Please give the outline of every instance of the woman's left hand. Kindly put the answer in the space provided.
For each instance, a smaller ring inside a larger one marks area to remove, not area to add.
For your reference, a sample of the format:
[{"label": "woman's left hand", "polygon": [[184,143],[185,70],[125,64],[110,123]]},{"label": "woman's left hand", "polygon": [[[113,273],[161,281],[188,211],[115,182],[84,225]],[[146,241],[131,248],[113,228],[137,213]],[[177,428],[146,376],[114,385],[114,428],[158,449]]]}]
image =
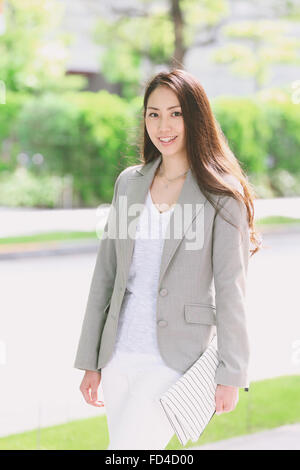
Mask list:
[{"label": "woman's left hand", "polygon": [[224,412],[229,412],[235,409],[239,399],[239,387],[217,384],[215,396],[216,406],[216,414],[220,414]]}]

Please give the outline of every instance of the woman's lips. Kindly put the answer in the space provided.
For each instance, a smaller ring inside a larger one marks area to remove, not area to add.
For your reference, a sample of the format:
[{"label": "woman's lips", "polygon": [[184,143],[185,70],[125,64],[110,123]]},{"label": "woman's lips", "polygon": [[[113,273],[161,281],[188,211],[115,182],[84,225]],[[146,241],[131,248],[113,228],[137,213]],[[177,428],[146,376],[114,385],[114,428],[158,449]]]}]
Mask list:
[{"label": "woman's lips", "polygon": [[168,142],[164,142],[159,139],[158,139],[160,143],[164,146],[168,146],[170,145],[176,140],[177,136],[175,136],[175,138],[174,138],[170,141]]}]

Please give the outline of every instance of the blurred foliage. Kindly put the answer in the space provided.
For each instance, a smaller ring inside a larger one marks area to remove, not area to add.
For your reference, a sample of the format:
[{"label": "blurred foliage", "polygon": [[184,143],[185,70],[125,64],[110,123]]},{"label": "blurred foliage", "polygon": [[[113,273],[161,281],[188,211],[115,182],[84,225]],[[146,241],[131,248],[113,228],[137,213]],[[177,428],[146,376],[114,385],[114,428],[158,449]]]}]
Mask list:
[{"label": "blurred foliage", "polygon": [[256,12],[261,10],[266,17],[282,17],[288,19],[296,20],[300,19],[300,4],[299,0],[264,0],[263,5],[261,0],[251,0],[251,3]]},{"label": "blurred foliage", "polygon": [[252,98],[243,98],[224,96],[216,99],[211,103],[216,117],[219,122],[231,148],[242,164],[246,172],[255,173],[263,173],[267,168],[267,164],[266,159],[268,151],[268,143],[271,136],[271,129],[266,120],[263,105],[258,101]]},{"label": "blurred foliage", "polygon": [[300,173],[300,106],[288,102],[280,103],[269,102],[265,109],[266,109],[266,118],[272,131],[271,138],[269,142],[269,152],[272,157],[272,166],[286,170],[292,173]]},{"label": "blurred foliage", "polygon": [[[59,194],[62,190],[62,177],[72,175],[73,206],[95,206],[101,203],[111,202],[115,180],[119,173],[128,166],[139,163],[137,142],[142,116],[142,96],[129,101],[103,90],[96,93],[89,92],[56,94],[46,93],[39,97],[10,93],[6,106],[1,106],[0,123],[1,152],[0,165],[1,188],[0,193],[0,205],[59,206]],[[263,90],[252,97],[219,97],[211,101],[212,108],[229,144],[255,188],[259,197],[288,196],[300,195],[300,140],[299,136],[300,108],[291,99],[291,90]]]},{"label": "blurred foliage", "polygon": [[300,172],[294,174],[286,170],[278,168],[272,171],[268,171],[267,173],[259,174],[252,173],[248,175],[250,182],[254,185],[257,196],[261,198],[286,197],[291,197],[300,196]]},{"label": "blurred foliage", "polygon": [[277,197],[292,197],[296,195],[300,195],[300,171],[296,172],[288,171],[284,169],[280,168],[276,168],[274,171],[270,172],[270,183]]},{"label": "blurred foliage", "polygon": [[108,18],[102,18],[98,21],[94,31],[94,41],[104,47],[100,59],[100,69],[108,82],[120,84],[123,97],[129,98],[139,94],[148,76],[156,72],[158,66],[167,66],[165,68],[184,67],[186,54],[196,47],[200,57],[204,47],[220,42],[220,32],[230,41],[211,55],[216,62],[229,65],[232,71],[243,77],[253,77],[256,90],[260,89],[270,78],[272,64],[299,64],[299,40],[291,35],[292,21],[300,18],[299,0],[270,0],[263,2],[256,0],[246,1],[249,15],[256,20],[251,21],[245,20],[239,22],[234,14],[234,2],[227,0],[168,0],[164,3],[157,0],[140,0],[131,5],[119,3],[107,5]]},{"label": "blurred foliage", "polygon": [[238,40],[238,42],[229,42],[212,53],[212,57],[217,63],[229,65],[232,72],[243,77],[253,77],[256,90],[261,89],[264,84],[270,79],[272,64],[300,64],[300,58],[299,52],[300,42],[298,38],[285,35],[290,32],[292,23],[281,20],[262,20],[248,21],[244,20],[224,27],[223,32],[226,38]]},{"label": "blurred foliage", "polygon": [[5,34],[0,35],[0,79],[4,82],[7,91],[19,91],[33,93],[39,93],[44,90],[61,91],[82,89],[86,85],[87,81],[84,77],[65,75],[65,68],[68,57],[67,47],[73,39],[70,35],[55,32],[62,19],[64,8],[62,3],[55,0],[6,0],[4,10],[6,27]]},{"label": "blurred foliage", "polygon": [[141,85],[148,75],[150,70],[154,71],[155,66],[163,64],[180,66],[183,64],[177,62],[176,53],[175,34],[176,22],[181,16],[183,20],[178,26],[182,33],[180,48],[183,52],[183,57],[194,45],[196,38],[199,45],[203,44],[214,35],[214,29],[229,12],[228,0],[182,0],[177,4],[179,11],[174,12],[175,7],[171,1],[163,3],[159,1],[141,0],[136,4],[136,8],[121,4],[117,6],[111,5],[113,13],[110,19],[101,18],[97,22],[94,32],[95,42],[103,46],[100,62],[101,72],[110,83],[120,83],[122,88],[122,96],[129,99],[139,94]]},{"label": "blurred foliage", "polygon": [[112,199],[114,182],[119,172],[128,165],[127,156],[132,157],[134,143],[129,142],[135,123],[134,114],[131,107],[118,96],[103,90],[97,93],[88,92],[76,93],[67,93],[63,95],[47,94],[26,101],[16,123],[17,135],[23,152],[29,155],[40,153],[44,158],[44,163],[38,167],[32,164],[30,169],[35,173],[64,175],[73,174],[73,189],[78,197],[78,203],[82,205],[95,205],[101,200],[105,202]]},{"label": "blurred foliage", "polygon": [[15,137],[17,119],[21,111],[28,96],[22,93],[12,93],[8,92],[6,95],[6,101],[5,105],[0,105],[0,157],[0,172],[4,170],[14,170],[16,162],[13,157],[17,154],[20,149],[19,143]]},{"label": "blurred foliage", "polygon": [[0,173],[0,205],[11,207],[21,206],[30,207],[50,207],[52,208],[60,206],[60,200],[63,188],[63,177],[46,175],[35,176],[25,168],[19,167],[13,172],[4,172]]},{"label": "blurred foliage", "polygon": [[300,196],[300,107],[293,102],[290,89],[276,89],[262,90],[252,97],[247,98],[225,97],[219,97],[212,102],[213,109],[231,148],[241,163],[250,180],[254,185],[258,196],[264,198],[277,197]]}]

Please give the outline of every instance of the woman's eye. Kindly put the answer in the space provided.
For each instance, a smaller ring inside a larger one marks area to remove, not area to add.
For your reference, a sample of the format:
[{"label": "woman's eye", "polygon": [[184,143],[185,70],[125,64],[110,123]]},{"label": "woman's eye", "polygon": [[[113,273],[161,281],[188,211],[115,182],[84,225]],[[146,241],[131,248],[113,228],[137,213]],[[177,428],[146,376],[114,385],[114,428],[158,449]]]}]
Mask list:
[{"label": "woman's eye", "polygon": [[[176,111],[171,114],[174,114],[176,113],[179,114],[181,117],[182,113],[180,112]],[[156,115],[158,114],[153,112],[149,114],[149,118],[150,117],[155,114]]]}]

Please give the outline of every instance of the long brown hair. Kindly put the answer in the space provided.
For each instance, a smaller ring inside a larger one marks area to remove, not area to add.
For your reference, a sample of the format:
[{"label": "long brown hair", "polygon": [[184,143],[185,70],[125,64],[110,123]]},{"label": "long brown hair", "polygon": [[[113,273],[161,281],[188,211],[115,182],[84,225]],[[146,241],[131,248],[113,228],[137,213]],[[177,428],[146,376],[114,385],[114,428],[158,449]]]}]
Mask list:
[{"label": "long brown hair", "polygon": [[[140,138],[138,144],[140,156],[139,161],[144,164],[151,162],[160,156],[160,152],[152,142],[146,129],[145,118],[147,104],[150,94],[159,86],[168,86],[177,96],[181,106],[185,128],[187,156],[192,172],[195,176],[200,189],[218,213],[221,208],[211,199],[210,194],[220,196],[230,196],[246,205],[247,211],[250,236],[250,241],[255,248],[250,250],[251,256],[261,248],[261,238],[254,225],[254,206],[253,201],[256,197],[255,191],[242,168],[240,163],[232,152],[219,124],[213,113],[207,96],[201,84],[193,75],[182,69],[174,69],[169,72],[159,72],[147,82],[144,96]],[[226,173],[236,177],[243,189],[243,194],[232,185],[221,178]],[[227,219],[223,219],[230,223]]]}]

